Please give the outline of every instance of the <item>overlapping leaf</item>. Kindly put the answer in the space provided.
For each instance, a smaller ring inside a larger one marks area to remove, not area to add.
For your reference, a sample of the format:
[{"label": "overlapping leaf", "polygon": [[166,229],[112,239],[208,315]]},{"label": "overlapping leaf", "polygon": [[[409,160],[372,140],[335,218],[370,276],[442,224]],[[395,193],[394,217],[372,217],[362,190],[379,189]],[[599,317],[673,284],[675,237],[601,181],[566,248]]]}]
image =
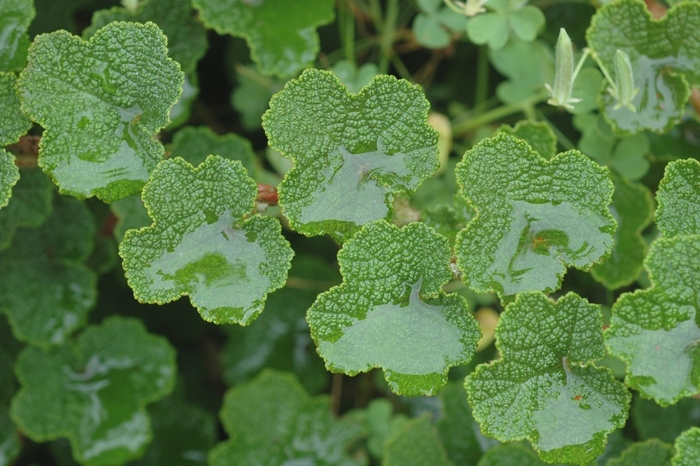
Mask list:
[{"label": "overlapping leaf", "polygon": [[635,112],[623,105],[616,109],[617,101],[605,90],[601,89],[600,100],[607,119],[617,128],[623,131],[635,133],[644,129],[665,133],[678,122],[684,113],[686,103],[690,95],[689,86],[700,85],[700,38],[696,33],[700,28],[700,4],[687,2],[674,7],[660,20],[654,20],[643,2],[639,0],[621,0],[605,5],[596,13],[586,34],[587,42],[610,73],[614,75],[614,56],[618,48],[627,54],[632,65],[635,87],[640,90],[632,102],[636,108]]},{"label": "overlapping leaf", "polygon": [[413,223],[399,229],[381,220],[365,226],[337,255],[344,282],[319,296],[307,315],[311,333],[329,370],[353,375],[380,366],[392,391],[404,395],[435,394],[446,382],[449,367],[470,362],[479,337],[478,325],[471,315],[463,298],[455,294],[444,295],[440,287],[451,279],[449,246],[446,239],[422,223]]},{"label": "overlapping leaf", "polygon": [[625,450],[619,458],[612,459],[606,463],[606,466],[637,466],[641,465],[648,466],[671,466],[671,461],[673,454],[673,448],[669,444],[662,442],[657,439],[651,439],[646,441],[635,443]]},{"label": "overlapping leaf", "polygon": [[497,50],[489,49],[489,58],[494,67],[510,80],[498,84],[496,91],[498,98],[505,103],[512,103],[519,102],[528,98],[539,91],[544,92],[544,83],[553,83],[554,71],[554,65],[551,53],[547,46],[539,42],[526,42],[512,38],[503,48]]},{"label": "overlapping leaf", "polygon": [[481,365],[467,377],[465,384],[474,416],[485,434],[505,442],[527,438],[545,461],[583,464],[594,459],[603,452],[607,434],[624,425],[631,397],[626,389],[607,368],[598,368],[590,363],[605,356],[602,331],[603,320],[600,308],[571,293],[553,302],[540,292],[520,293],[501,316],[496,332],[497,343],[502,359],[486,365]]},{"label": "overlapping leaf", "polygon": [[5,207],[9,202],[11,195],[12,187],[16,184],[19,179],[19,171],[14,162],[14,156],[6,152],[4,149],[0,148],[0,208]]},{"label": "overlapping leaf", "polygon": [[556,155],[557,143],[556,137],[548,123],[544,122],[534,122],[527,120],[522,120],[514,126],[502,125],[497,131],[504,132],[525,141],[539,154],[546,159],[549,160]]},{"label": "overlapping leaf", "polygon": [[284,86],[285,81],[267,77],[261,75],[251,66],[238,65],[235,67],[238,84],[233,91],[230,98],[231,105],[240,113],[241,123],[248,132],[261,129],[261,120],[262,116],[268,108],[271,97]]},{"label": "overlapping leaf", "polygon": [[226,393],[220,415],[223,424],[230,437],[228,441],[218,444],[209,454],[208,459],[211,466],[231,466],[261,464],[310,464],[344,466],[360,466],[367,463],[362,459],[353,458],[349,453],[350,446],[361,436],[361,426],[333,418],[329,409],[329,399],[324,396],[312,398],[307,394],[292,375],[268,370],[253,380],[233,388]]},{"label": "overlapping leaf", "polygon": [[693,159],[671,161],[666,167],[664,177],[661,181],[656,195],[658,204],[655,214],[655,220],[658,227],[665,237],[673,237],[677,235],[687,235],[700,234],[700,163]]},{"label": "overlapping leaf", "polygon": [[436,422],[436,427],[443,445],[450,459],[458,466],[475,466],[482,454],[483,437],[471,413],[471,407],[468,405],[464,388],[460,383],[450,382],[438,394],[442,409],[442,417]]},{"label": "overlapping leaf", "polygon": [[167,146],[171,157],[181,157],[194,166],[198,166],[209,154],[215,154],[230,160],[239,160],[252,178],[255,172],[256,155],[253,151],[250,141],[233,133],[218,135],[206,126],[199,127],[187,126],[176,133],[171,144]]},{"label": "overlapping leaf", "polygon": [[27,436],[38,442],[65,436],[70,440],[74,458],[85,465],[107,465],[120,464],[140,456],[151,439],[150,421],[145,406],[166,396],[173,388],[175,380],[175,351],[164,338],[148,334],[142,324],[137,320],[112,317],[98,326],[91,326],[81,334],[75,343],[68,343],[50,350],[29,346],[20,353],[15,370],[22,387],[12,401],[10,414],[13,420]]},{"label": "overlapping leaf", "polygon": [[389,76],[377,76],[358,94],[350,94],[332,73],[316,70],[306,70],[298,80],[292,80],[270,101],[270,109],[263,117],[263,124],[271,146],[296,163],[279,186],[280,203],[292,228],[309,236],[328,233],[340,241],[347,240],[362,224],[391,216],[391,203],[394,193],[411,193],[438,168],[437,134],[427,123],[428,102],[420,88]]},{"label": "overlapping leaf", "polygon": [[151,227],[127,231],[119,248],[129,284],[140,301],[161,304],[175,300],[187,293],[204,320],[218,323],[239,323],[246,326],[262,311],[266,294],[284,285],[292,254],[288,242],[282,237],[280,223],[273,218],[256,215],[244,218],[252,212],[257,192],[257,184],[248,177],[240,162],[227,160],[217,156],[210,156],[196,168],[180,158],[165,160],[155,169],[149,182],[144,188],[143,200],[154,223]]},{"label": "overlapping leaf", "polygon": [[402,466],[411,464],[420,465],[443,466],[453,466],[454,464],[449,460],[437,434],[427,414],[407,422],[390,438],[385,442],[383,465],[388,466]]},{"label": "overlapping leaf", "polygon": [[683,433],[676,439],[674,444],[676,451],[676,453],[672,459],[673,466],[692,466],[697,464],[700,459],[700,428],[694,427]]},{"label": "overlapping leaf", "polygon": [[27,32],[28,27],[35,15],[35,12],[32,0],[0,0],[0,71],[19,71],[25,66],[28,47],[29,47],[29,39]]},{"label": "overlapping leaf", "polygon": [[654,242],[646,259],[645,264],[653,284],[651,288],[622,295],[613,306],[611,324],[606,333],[606,344],[612,354],[628,363],[625,382],[644,396],[653,399],[662,406],[673,404],[681,398],[700,393],[700,374],[697,370],[700,355],[697,343],[700,339],[700,327],[697,323],[698,311],[697,294],[700,290],[700,265],[697,259],[700,255],[700,236],[678,236],[670,239],[662,238]]},{"label": "overlapping leaf", "polygon": [[531,448],[524,444],[520,443],[510,443],[493,447],[487,451],[479,462],[477,466],[544,466],[546,465]]},{"label": "overlapping leaf", "polygon": [[155,24],[122,23],[114,22],[97,31],[88,42],[63,31],[38,36],[29,53],[27,68],[21,73],[18,84],[23,109],[31,119],[41,124],[45,129],[40,145],[39,165],[53,177],[63,193],[81,197],[97,196],[107,202],[138,192],[163,154],[162,146],[152,135],[169,123],[169,111],[180,95],[183,76],[177,64],[167,57],[166,38]]},{"label": "overlapping leaf", "polygon": [[492,10],[475,16],[469,19],[466,26],[467,35],[471,41],[477,44],[487,44],[492,49],[498,50],[504,47],[508,41],[509,37],[513,35],[526,42],[530,42],[535,39],[539,31],[545,25],[545,16],[539,8],[531,5],[524,5],[525,2],[508,0],[490,0],[487,6]]},{"label": "overlapping leaf", "polygon": [[616,224],[608,210],[614,187],[605,170],[575,150],[559,154],[550,161],[543,160],[527,143],[500,132],[496,137],[484,140],[467,153],[456,169],[457,180],[461,187],[461,194],[475,209],[477,214],[457,236],[455,251],[465,281],[478,292],[494,290],[504,297],[529,290],[552,291],[558,289],[567,266],[585,269],[611,252]]},{"label": "overlapping leaf", "polygon": [[251,57],[263,74],[284,77],[292,76],[302,69],[311,65],[319,52],[319,39],[316,31],[317,27],[331,22],[334,18],[334,2],[330,0],[307,0],[303,2],[290,2],[286,0],[258,0],[229,2],[224,0],[193,0],[194,7],[198,10],[204,24],[222,34],[228,34],[245,38],[251,50]]},{"label": "overlapping leaf", "polygon": [[0,71],[0,106],[3,110],[0,114],[0,146],[4,146],[13,143],[17,142],[20,137],[28,131],[31,126],[31,121],[25,116],[20,107],[20,100],[15,89],[17,78],[13,73],[7,73]]}]

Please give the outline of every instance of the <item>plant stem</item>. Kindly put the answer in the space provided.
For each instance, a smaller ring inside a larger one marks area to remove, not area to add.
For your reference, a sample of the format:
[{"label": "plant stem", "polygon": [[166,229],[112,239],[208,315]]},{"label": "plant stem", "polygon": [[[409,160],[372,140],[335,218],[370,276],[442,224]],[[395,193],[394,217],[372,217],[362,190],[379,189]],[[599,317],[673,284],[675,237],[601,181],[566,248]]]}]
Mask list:
[{"label": "plant stem", "polygon": [[[354,47],[355,43],[355,19],[352,4],[348,1],[346,3],[348,8],[344,15],[343,37],[342,38],[344,42],[345,57],[352,65],[356,65],[355,56],[355,51]],[[340,7],[339,11],[344,11],[344,9]]]},{"label": "plant stem", "polygon": [[481,106],[488,99],[489,75],[489,67],[488,50],[487,46],[483,45],[478,48],[478,54],[477,75],[474,106],[477,107]]},{"label": "plant stem", "polygon": [[388,0],[385,19],[382,26],[381,55],[379,63],[379,73],[384,74],[388,73],[390,60],[393,53],[394,34],[399,12],[398,4],[400,0]]},{"label": "plant stem", "polygon": [[575,144],[565,135],[547,118],[543,112],[537,110],[537,116],[541,119],[548,123],[548,124],[554,133],[560,145],[566,150],[572,150],[577,148]]},{"label": "plant stem", "polygon": [[456,137],[503,118],[516,113],[523,112],[527,107],[531,107],[549,98],[546,92],[542,91],[522,101],[502,106],[486,112],[465,121],[453,123],[453,135]]}]

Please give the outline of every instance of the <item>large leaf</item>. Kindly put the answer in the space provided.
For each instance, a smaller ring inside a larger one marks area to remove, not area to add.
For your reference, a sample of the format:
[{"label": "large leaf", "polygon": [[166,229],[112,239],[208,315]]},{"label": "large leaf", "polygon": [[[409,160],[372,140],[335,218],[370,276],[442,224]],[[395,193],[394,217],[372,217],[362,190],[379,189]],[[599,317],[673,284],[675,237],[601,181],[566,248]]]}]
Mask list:
[{"label": "large leaf", "polygon": [[173,388],[175,380],[175,351],[164,338],[148,334],[139,320],[112,317],[98,326],[91,326],[81,334],[75,343],[67,343],[48,351],[30,345],[20,353],[15,370],[22,387],[12,401],[10,415],[25,435],[38,442],[65,436],[70,440],[75,459],[85,465],[107,465],[120,464],[140,456],[151,439],[150,421],[145,406],[166,396]]},{"label": "large leaf", "polygon": [[664,177],[661,181],[656,195],[658,204],[655,214],[655,220],[658,227],[665,237],[673,237],[677,235],[689,235],[700,234],[700,163],[693,159],[671,161],[666,167]]},{"label": "large leaf", "polygon": [[331,22],[334,18],[334,2],[330,0],[306,0],[302,2],[292,2],[285,0],[193,0],[194,7],[198,9],[201,17],[206,26],[214,29],[220,34],[229,34],[245,38],[251,50],[251,57],[263,74],[284,77],[292,76],[302,69],[311,65],[319,52],[319,40],[316,31],[317,27]]},{"label": "large leaf", "polygon": [[0,0],[0,71],[19,71],[25,66],[28,47],[29,47],[29,39],[27,32],[28,27],[35,15],[35,12],[32,0]]},{"label": "large leaf", "polygon": [[181,158],[164,160],[154,171],[143,191],[143,200],[154,223],[151,227],[127,231],[118,251],[124,260],[124,269],[135,296],[139,301],[161,304],[175,300],[186,293],[205,320],[217,323],[239,323],[246,326],[263,310],[266,294],[284,285],[293,253],[282,235],[278,219],[257,215],[244,218],[253,212],[258,186],[246,173],[240,162],[227,160],[217,156],[210,156],[196,168]]},{"label": "large leaf", "polygon": [[163,147],[152,135],[169,123],[169,111],[180,95],[183,76],[177,64],[167,57],[166,38],[155,24],[122,23],[114,22],[97,31],[88,42],[62,31],[38,36],[31,47],[27,67],[20,75],[18,85],[23,111],[45,128],[40,144],[39,165],[50,174],[63,192],[78,197],[96,196],[107,202],[138,192],[163,154]]},{"label": "large leaf", "polygon": [[377,76],[357,94],[350,94],[333,73],[316,70],[306,70],[299,79],[290,81],[270,102],[270,109],[263,117],[263,124],[271,146],[295,162],[294,166],[279,186],[279,201],[292,228],[309,236],[328,233],[340,241],[347,239],[363,224],[391,216],[391,204],[394,193],[411,193],[438,168],[437,133],[427,123],[428,102],[420,88],[389,76]]},{"label": "large leaf", "polygon": [[451,279],[450,252],[447,240],[422,223],[413,223],[399,229],[382,220],[365,226],[337,255],[344,282],[319,296],[307,315],[311,333],[329,370],[354,375],[380,366],[392,392],[405,395],[434,394],[446,383],[448,367],[469,363],[480,335],[476,321],[470,314],[466,303],[460,295],[442,293],[441,286]]},{"label": "large leaf", "polygon": [[462,194],[478,213],[457,236],[455,251],[465,281],[478,292],[494,290],[504,297],[531,290],[555,291],[559,287],[567,266],[585,269],[611,252],[616,224],[608,209],[614,189],[606,171],[575,150],[562,153],[547,161],[538,155],[526,142],[500,132],[496,137],[484,140],[468,151],[455,170]]},{"label": "large leaf", "polygon": [[607,434],[625,424],[631,396],[625,387],[616,380],[609,369],[596,367],[591,363],[605,356],[602,330],[603,320],[600,308],[571,293],[554,302],[540,292],[520,293],[501,316],[496,332],[497,346],[502,358],[487,365],[481,365],[467,377],[465,384],[474,416],[485,434],[504,442],[527,438],[545,461],[587,463],[603,453]]},{"label": "large leaf", "polygon": [[700,374],[697,369],[700,359],[697,343],[700,339],[697,294],[700,290],[700,236],[678,236],[670,239],[662,238],[654,242],[645,261],[653,286],[649,289],[623,294],[613,306],[611,324],[606,333],[606,343],[611,353],[627,363],[626,383],[647,398],[652,398],[663,407],[674,403],[683,397],[700,393]]}]

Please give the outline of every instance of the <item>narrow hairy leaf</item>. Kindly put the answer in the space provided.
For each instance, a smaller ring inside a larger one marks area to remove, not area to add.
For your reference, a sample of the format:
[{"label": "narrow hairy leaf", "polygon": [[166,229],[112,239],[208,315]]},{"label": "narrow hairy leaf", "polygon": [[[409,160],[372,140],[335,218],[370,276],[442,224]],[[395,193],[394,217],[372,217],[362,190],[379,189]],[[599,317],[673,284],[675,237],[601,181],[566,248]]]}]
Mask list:
[{"label": "narrow hairy leaf", "polygon": [[654,215],[657,226],[665,237],[673,237],[677,235],[691,235],[700,234],[700,163],[693,159],[673,161],[666,165],[664,177],[661,181],[656,195],[658,207]]}]

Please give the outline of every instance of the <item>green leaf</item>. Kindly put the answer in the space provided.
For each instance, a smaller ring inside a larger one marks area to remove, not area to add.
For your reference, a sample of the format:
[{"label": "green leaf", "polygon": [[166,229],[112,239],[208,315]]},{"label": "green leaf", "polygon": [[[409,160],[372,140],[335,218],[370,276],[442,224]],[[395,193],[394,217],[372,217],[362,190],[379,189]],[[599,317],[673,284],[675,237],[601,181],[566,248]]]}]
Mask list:
[{"label": "green leaf", "polygon": [[615,233],[615,242],[611,256],[599,264],[595,264],[591,269],[592,276],[611,290],[633,283],[639,276],[643,268],[643,261],[646,256],[647,246],[641,234],[652,220],[654,204],[651,193],[644,185],[630,182],[617,176],[613,178],[615,186],[612,205],[610,209],[617,222],[617,227]]},{"label": "green leaf", "polygon": [[246,173],[240,162],[227,160],[217,156],[211,156],[195,168],[180,157],[160,162],[143,191],[143,200],[154,223],[151,227],[127,231],[118,252],[123,259],[127,278],[136,298],[143,302],[164,304],[187,294],[203,319],[220,324],[231,323],[249,324],[262,311],[266,295],[284,285],[292,254],[288,242],[281,236],[281,228],[277,219],[256,215],[243,219],[253,211],[258,186]]},{"label": "green leaf", "polygon": [[608,121],[618,130],[633,133],[646,129],[658,132],[666,132],[679,122],[685,111],[685,104],[690,96],[689,86],[700,85],[700,40],[695,33],[700,27],[700,4],[685,3],[672,8],[661,20],[655,20],[641,0],[620,0],[606,5],[597,11],[585,36],[590,47],[610,73],[615,72],[614,57],[618,49],[628,54],[632,67],[635,87],[641,90],[632,101],[636,112],[624,106],[615,109],[618,102],[607,90],[601,89],[599,100]]},{"label": "green leaf", "polygon": [[550,160],[556,155],[557,143],[557,138],[548,123],[544,122],[535,122],[527,120],[521,120],[514,127],[507,125],[502,125],[498,128],[498,132],[504,132],[510,135],[523,140],[529,144],[536,152],[546,159]]},{"label": "green leaf", "polygon": [[533,450],[526,445],[519,443],[510,443],[497,446],[486,451],[481,460],[479,461],[478,466],[544,466],[548,463],[543,462]]},{"label": "green leaf", "polygon": [[553,83],[554,71],[554,63],[550,50],[542,42],[524,42],[517,39],[512,39],[500,50],[489,49],[489,58],[494,67],[509,80],[498,84],[496,91],[498,98],[505,103],[514,103],[523,101],[538,92],[544,92],[544,83]]},{"label": "green leaf", "polygon": [[606,171],[575,150],[559,154],[550,161],[543,159],[525,142],[500,132],[493,138],[483,140],[466,154],[455,170],[462,195],[478,213],[458,235],[455,250],[458,265],[467,284],[477,292],[495,290],[502,296],[509,296],[523,291],[540,290],[550,292],[559,288],[567,266],[585,269],[611,252],[616,223],[608,210],[614,187]]},{"label": "green leaf", "polygon": [[362,88],[369,84],[374,76],[378,75],[378,68],[376,64],[372,63],[364,63],[361,67],[357,68],[354,64],[347,60],[340,60],[334,64],[332,71],[338,78],[348,89],[352,93],[356,93],[360,92]]},{"label": "green leaf", "polygon": [[633,424],[642,440],[656,438],[669,443],[673,442],[682,432],[694,426],[700,426],[700,400],[693,398],[683,398],[673,405],[661,408],[656,402],[636,396],[634,400],[631,413]]},{"label": "green leaf", "polygon": [[0,406],[4,405],[16,391],[16,384],[12,369],[14,362],[12,357],[5,350],[0,347]]},{"label": "green leaf", "polygon": [[237,65],[235,69],[238,83],[231,95],[231,105],[240,113],[242,126],[248,131],[260,130],[262,116],[268,108],[271,97],[283,87],[285,82],[280,80],[266,77],[257,73],[254,68],[241,65]]},{"label": "green leaf", "polygon": [[47,176],[38,169],[23,168],[19,170],[20,174],[19,180],[12,190],[12,195],[7,206],[0,211],[0,252],[10,246],[13,237],[17,228],[23,227],[27,228],[40,226],[49,216],[52,210],[53,186]]},{"label": "green leaf", "polygon": [[140,456],[151,439],[150,420],[145,408],[146,404],[159,400],[172,391],[175,380],[175,352],[165,338],[148,334],[139,320],[111,317],[98,326],[92,326],[85,330],[74,343],[68,343],[50,350],[44,350],[31,346],[25,348],[18,357],[15,370],[22,387],[12,401],[10,413],[13,420],[28,437],[39,442],[66,436],[70,441],[75,459],[85,465],[105,465],[120,464]]},{"label": "green leaf", "polygon": [[27,51],[29,47],[29,38],[27,34],[28,27],[35,15],[35,12],[32,0],[0,0],[0,71],[20,71],[26,64]]},{"label": "green leaf", "polygon": [[590,363],[605,356],[602,331],[603,321],[599,306],[592,304],[570,292],[555,303],[540,292],[520,293],[501,315],[496,331],[497,346],[502,358],[487,365],[481,365],[466,378],[465,384],[473,414],[485,434],[504,442],[528,438],[544,461],[586,463],[603,453],[607,434],[624,425],[631,397],[626,388],[616,380],[609,369],[596,367]]},{"label": "green leaf", "polygon": [[429,48],[437,49],[447,47],[452,41],[452,32],[460,32],[465,30],[467,20],[465,16],[455,12],[440,1],[432,1],[428,2],[417,2],[421,11],[414,19],[412,28],[416,41],[420,44]]},{"label": "green leaf", "polygon": [[334,418],[330,414],[328,397],[322,396],[311,398],[303,389],[292,375],[268,370],[251,381],[235,387],[226,393],[220,415],[223,424],[230,437],[228,441],[218,444],[208,455],[210,466],[266,464],[310,464],[342,466],[357,466],[367,464],[361,459],[356,459],[348,454],[351,446],[361,435],[360,427]]},{"label": "green leaf", "polygon": [[15,160],[14,156],[6,152],[4,149],[0,148],[0,208],[5,207],[9,202],[12,194],[12,188],[18,181],[20,177],[18,168],[15,164]]},{"label": "green leaf", "polygon": [[[365,410],[359,412],[364,415],[363,419],[366,426],[367,434],[367,449],[375,458],[383,458],[384,454],[384,447],[388,438],[393,437],[395,433],[401,429],[409,420],[407,416],[403,413],[393,414],[394,409],[390,401],[385,398],[376,398],[369,403]],[[350,412],[349,417],[358,412]]]},{"label": "green leaf", "polygon": [[484,438],[472,416],[464,388],[460,383],[450,382],[438,394],[442,408],[442,416],[435,425],[450,460],[456,465],[463,466],[474,466],[482,455],[480,441]]},{"label": "green leaf", "polygon": [[367,225],[339,251],[338,258],[344,282],[319,296],[307,315],[312,336],[329,370],[354,375],[380,366],[392,392],[403,395],[435,394],[446,382],[448,367],[469,363],[480,335],[477,323],[471,315],[463,298],[455,294],[446,295],[440,288],[451,279],[450,252],[447,240],[422,223],[412,223],[400,229],[383,221]]},{"label": "green leaf", "polygon": [[421,88],[390,76],[377,76],[358,94],[351,94],[332,73],[312,69],[304,72],[299,79],[290,81],[270,102],[270,109],[263,117],[263,125],[271,147],[296,163],[279,186],[279,202],[292,228],[308,236],[328,233],[341,242],[352,236],[360,225],[391,216],[391,203],[395,193],[411,193],[438,168],[437,132],[427,124],[428,103]]},{"label": "green leaf", "polygon": [[635,443],[625,450],[619,458],[612,459],[607,462],[605,466],[671,466],[671,459],[673,452],[672,446],[656,439],[652,439],[644,442]]},{"label": "green leaf", "polygon": [[138,192],[163,154],[163,147],[152,135],[169,123],[169,111],[180,95],[183,76],[177,64],[167,57],[166,38],[155,24],[122,23],[114,22],[101,29],[87,42],[62,30],[38,36],[31,47],[27,67],[20,75],[18,86],[24,113],[45,128],[40,145],[39,165],[50,174],[63,193],[83,198],[95,195],[107,203]]},{"label": "green leaf", "polygon": [[207,27],[212,28],[220,34],[228,34],[245,38],[251,50],[251,57],[263,74],[284,77],[293,76],[301,70],[312,65],[319,50],[319,39],[316,31],[317,27],[332,22],[334,18],[334,0],[307,0],[302,3],[283,0],[258,0],[234,2],[219,0],[193,0],[194,7],[199,11],[201,19]]},{"label": "green leaf", "polygon": [[700,374],[697,368],[699,363],[697,342],[700,338],[700,328],[696,322],[697,306],[696,294],[700,288],[700,265],[697,260],[700,255],[700,236],[679,236],[670,239],[662,238],[653,242],[644,264],[653,284],[651,288],[621,295],[613,307],[610,327],[606,332],[606,344],[611,354],[627,362],[626,384],[663,406],[677,402],[680,398],[700,393]]},{"label": "green leaf", "polygon": [[428,414],[407,422],[390,438],[385,442],[383,466],[392,466],[419,465],[444,466],[455,466],[448,458],[433,425],[432,427]]},{"label": "green leaf", "polygon": [[0,108],[4,109],[0,115],[0,146],[4,146],[18,141],[20,137],[26,133],[31,127],[31,121],[25,116],[20,107],[20,100],[15,89],[17,78],[13,73],[0,72]]},{"label": "green leaf", "polygon": [[423,210],[421,214],[421,220],[427,225],[433,228],[440,234],[448,238],[451,246],[454,245],[457,234],[461,231],[474,216],[474,211],[460,196],[455,196],[452,205],[441,204]]},{"label": "green leaf", "polygon": [[20,434],[8,415],[7,408],[0,405],[0,465],[6,466],[4,465],[14,464],[14,460],[18,457],[21,451]]},{"label": "green leaf", "polygon": [[664,177],[661,181],[656,196],[658,207],[654,215],[656,224],[665,237],[673,237],[677,235],[687,235],[700,234],[700,163],[693,159],[673,161],[666,165]]},{"label": "green leaf", "polygon": [[476,44],[488,44],[489,48],[493,50],[502,49],[508,41],[509,35],[513,35],[524,42],[530,42],[534,41],[538,33],[543,27],[545,23],[545,16],[539,8],[528,5],[523,7],[523,2],[511,2],[504,5],[499,5],[492,1],[488,4],[496,11],[480,14],[468,19],[466,29],[469,39]]},{"label": "green leaf", "polygon": [[598,109],[598,104],[597,97],[604,78],[600,71],[596,68],[591,66],[581,69],[574,82],[572,92],[571,99],[579,99],[581,101],[569,104],[574,108],[570,112],[576,115],[588,113]]},{"label": "green leaf", "polygon": [[11,246],[0,254],[0,312],[7,314],[16,338],[44,348],[64,342],[74,330],[84,325],[89,311],[95,303],[97,296],[97,275],[83,264],[92,250],[96,227],[92,217],[83,201],[56,195],[52,214],[40,228],[18,230],[14,236]]},{"label": "green leaf", "polygon": [[700,460],[700,428],[694,427],[683,433],[676,439],[675,445],[676,453],[672,459],[672,466],[690,466],[697,465]]},{"label": "green leaf", "polygon": [[191,0],[148,0],[139,2],[135,11],[131,12],[125,8],[115,7],[108,10],[97,11],[93,16],[91,25],[83,31],[83,38],[88,39],[94,35],[99,29],[114,21],[121,21],[145,23],[149,21],[155,22],[167,37],[168,53],[171,58],[180,64],[183,72],[190,74],[195,72],[197,63],[204,55],[208,47],[205,27],[194,17]]},{"label": "green leaf", "polygon": [[200,91],[198,82],[198,78],[196,74],[192,74],[190,75],[185,75],[182,89],[182,93],[178,101],[171,109],[169,115],[171,122],[166,129],[170,130],[178,127],[187,122],[191,114],[193,104],[197,98]]},{"label": "green leaf", "polygon": [[468,19],[466,29],[469,40],[476,44],[481,45],[488,44],[489,48],[493,50],[498,50],[503,48],[508,41],[509,32],[508,27],[508,17],[502,13],[484,13]]},{"label": "green leaf", "polygon": [[116,241],[121,243],[127,230],[134,229],[138,229],[152,225],[152,219],[150,218],[141,198],[139,195],[131,195],[110,203],[110,209],[118,219],[113,231]]}]

